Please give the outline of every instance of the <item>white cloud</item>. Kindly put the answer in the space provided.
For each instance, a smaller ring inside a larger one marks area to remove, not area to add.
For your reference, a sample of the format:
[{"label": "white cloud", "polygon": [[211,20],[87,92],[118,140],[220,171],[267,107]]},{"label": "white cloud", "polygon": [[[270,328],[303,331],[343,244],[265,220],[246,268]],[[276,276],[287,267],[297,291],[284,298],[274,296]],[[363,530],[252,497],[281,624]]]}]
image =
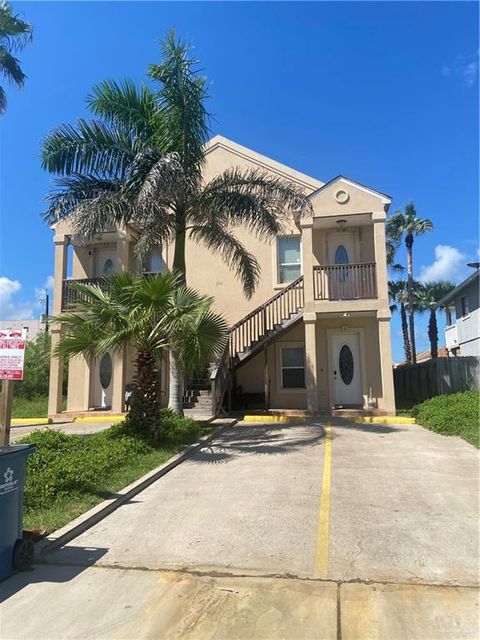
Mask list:
[{"label": "white cloud", "polygon": [[464,278],[467,270],[466,263],[468,259],[466,255],[454,247],[446,245],[437,245],[435,248],[435,259],[433,263],[429,265],[421,267],[420,275],[418,279],[423,282],[442,280],[448,280],[454,282],[458,282]]},{"label": "white cloud", "polygon": [[22,288],[21,283],[17,280],[12,280],[4,276],[0,276],[0,319],[4,320],[21,319],[29,319],[33,318],[33,309],[31,303],[24,303],[16,304],[11,300]]},{"label": "white cloud", "polygon": [[478,74],[478,54],[468,56],[460,55],[456,57],[452,64],[446,64],[442,65],[440,71],[442,76],[447,77],[455,76],[462,79],[468,87],[473,87]]},{"label": "white cloud", "polygon": [[45,289],[51,290],[53,286],[53,275],[47,278],[43,287],[34,289],[34,299],[25,301],[17,301],[17,295],[22,289],[22,284],[17,280],[13,280],[5,276],[0,276],[0,320],[23,320],[32,319],[39,316],[43,311],[45,303]]}]

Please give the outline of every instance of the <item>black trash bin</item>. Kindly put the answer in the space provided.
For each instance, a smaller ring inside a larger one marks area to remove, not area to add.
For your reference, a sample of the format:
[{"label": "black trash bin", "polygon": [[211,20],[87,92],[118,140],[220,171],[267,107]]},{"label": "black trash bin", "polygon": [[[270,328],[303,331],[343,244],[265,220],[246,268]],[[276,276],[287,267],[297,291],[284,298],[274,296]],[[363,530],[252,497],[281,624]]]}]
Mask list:
[{"label": "black trash bin", "polygon": [[9,576],[14,569],[26,569],[33,559],[33,545],[32,541],[23,537],[23,496],[26,477],[26,470],[27,456],[35,451],[34,447],[29,445],[0,446],[0,580]]}]

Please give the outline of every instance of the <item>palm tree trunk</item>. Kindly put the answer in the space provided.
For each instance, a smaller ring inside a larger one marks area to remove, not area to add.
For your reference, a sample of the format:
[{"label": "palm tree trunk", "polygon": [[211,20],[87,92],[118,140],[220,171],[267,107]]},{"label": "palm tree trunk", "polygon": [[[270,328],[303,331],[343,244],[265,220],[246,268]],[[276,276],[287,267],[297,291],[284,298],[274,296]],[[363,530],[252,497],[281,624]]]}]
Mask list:
[{"label": "palm tree trunk", "polygon": [[168,408],[177,414],[183,415],[183,404],[184,386],[183,373],[177,358],[177,354],[174,349],[171,349],[169,354],[170,366],[169,402]]},{"label": "palm tree trunk", "polygon": [[131,408],[128,416],[128,420],[135,430],[139,431],[144,435],[149,435],[153,440],[157,440],[161,429],[161,416],[160,411],[161,407],[159,379],[155,369],[155,360],[150,351],[141,351],[137,353],[136,362],[136,371],[134,376]]},{"label": "palm tree trunk", "polygon": [[437,324],[436,313],[435,309],[431,309],[428,328],[428,334],[430,342],[431,350],[431,358],[438,358],[438,329]]},{"label": "palm tree trunk", "polygon": [[410,337],[411,357],[412,363],[416,365],[416,345],[415,340],[414,317],[413,290],[413,235],[407,234],[406,240],[407,256],[407,270],[408,274],[407,283],[408,307]]},{"label": "palm tree trunk", "polygon": [[[169,360],[169,369],[170,373],[169,384],[169,401],[168,408],[178,414],[183,416],[183,396],[184,392],[183,375],[178,359],[174,351],[170,349]],[[186,211],[180,204],[176,208],[176,225],[174,254],[172,268],[182,276],[183,284],[186,284],[186,264],[185,257],[186,235]]]},{"label": "palm tree trunk", "polygon": [[404,303],[401,303],[400,311],[401,317],[402,335],[403,333],[404,351],[405,361],[407,364],[411,364],[411,351],[408,328],[406,311]]}]

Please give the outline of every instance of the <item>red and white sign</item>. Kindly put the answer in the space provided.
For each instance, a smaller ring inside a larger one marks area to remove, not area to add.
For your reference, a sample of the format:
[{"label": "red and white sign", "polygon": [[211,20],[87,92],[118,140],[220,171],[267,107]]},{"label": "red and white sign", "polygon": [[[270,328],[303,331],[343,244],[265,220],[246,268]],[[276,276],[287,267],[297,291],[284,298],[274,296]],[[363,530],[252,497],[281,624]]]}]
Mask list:
[{"label": "red and white sign", "polygon": [[26,339],[27,329],[6,329],[0,331],[0,379],[15,380],[23,380],[24,359],[26,344]]}]

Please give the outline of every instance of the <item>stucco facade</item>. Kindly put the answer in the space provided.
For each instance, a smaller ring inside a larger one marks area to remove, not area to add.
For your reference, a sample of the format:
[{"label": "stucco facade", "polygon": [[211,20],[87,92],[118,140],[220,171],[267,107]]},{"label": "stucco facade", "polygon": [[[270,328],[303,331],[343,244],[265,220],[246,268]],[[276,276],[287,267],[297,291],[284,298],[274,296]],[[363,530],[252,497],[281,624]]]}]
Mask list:
[{"label": "stucco facade", "polygon": [[468,278],[461,283],[438,303],[438,307],[444,307],[446,314],[445,339],[449,355],[458,356],[473,356],[480,357],[480,274],[477,266],[476,271]]},{"label": "stucco facade", "polygon": [[[236,229],[236,236],[258,260],[261,268],[260,283],[250,300],[244,295],[240,282],[221,258],[202,246],[187,239],[186,256],[188,284],[202,293],[214,297],[216,310],[225,316],[235,332],[243,332],[243,344],[231,349],[234,391],[243,396],[263,396],[263,402],[271,409],[303,409],[313,413],[328,411],[335,407],[357,407],[385,414],[395,410],[394,404],[385,246],[385,218],[391,198],[343,177],[338,177],[325,184],[217,135],[208,143],[204,175],[206,182],[226,169],[235,167],[261,169],[292,182],[309,196],[314,214],[300,218],[286,211],[282,236],[269,242],[255,237],[243,228]],[[116,229],[99,235],[92,241],[78,238],[68,221],[57,225],[54,238],[55,256],[54,314],[66,309],[69,293],[69,279],[101,278],[105,272],[127,270],[142,274],[142,266],[133,258],[134,236],[129,229]],[[133,374],[133,353],[112,353],[109,367],[77,357],[70,361],[67,410],[78,412],[100,407],[122,411],[125,385],[131,382]],[[52,359],[49,414],[59,413],[62,374],[60,362]],[[257,322],[253,336],[250,316],[266,318],[274,306],[277,320],[262,334]],[[155,271],[167,269],[172,265],[173,248],[167,245],[155,259]],[[107,388],[102,387],[100,376],[108,369],[111,374]],[[167,401],[168,381],[164,374],[162,391]],[[60,338],[61,326],[53,331],[53,343]],[[245,342],[245,329],[252,344]]]}]

